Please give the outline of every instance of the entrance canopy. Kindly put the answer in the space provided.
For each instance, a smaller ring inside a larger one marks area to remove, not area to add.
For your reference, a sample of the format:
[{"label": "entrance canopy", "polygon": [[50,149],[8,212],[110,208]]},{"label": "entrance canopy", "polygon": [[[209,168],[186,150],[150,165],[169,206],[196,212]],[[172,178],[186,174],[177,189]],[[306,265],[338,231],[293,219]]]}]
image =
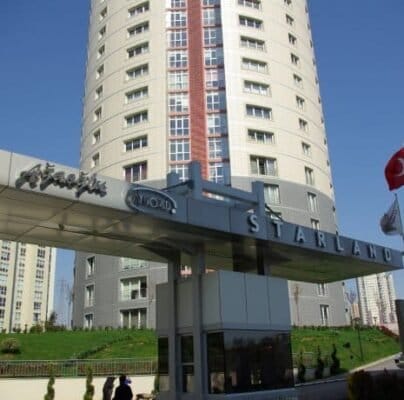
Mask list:
[{"label": "entrance canopy", "polygon": [[171,253],[180,251],[184,254],[192,254],[196,248],[204,248],[207,268],[216,269],[228,269],[244,272],[258,272],[263,259],[266,266],[265,273],[292,280],[312,282],[328,282],[394,270],[403,268],[401,252],[365,242],[303,227],[280,220],[266,212],[262,182],[253,182],[253,192],[247,192],[202,180],[198,163],[190,163],[190,180],[180,184],[177,175],[172,173],[167,176],[168,188],[161,190],[87,173],[68,167],[0,150],[0,238],[4,239],[117,256],[165,262]]}]

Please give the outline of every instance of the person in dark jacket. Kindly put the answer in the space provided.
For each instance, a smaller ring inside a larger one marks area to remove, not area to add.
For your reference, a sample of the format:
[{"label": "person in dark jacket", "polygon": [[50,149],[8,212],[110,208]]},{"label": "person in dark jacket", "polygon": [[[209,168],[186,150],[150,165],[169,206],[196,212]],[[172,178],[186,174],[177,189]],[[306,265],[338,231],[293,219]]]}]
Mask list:
[{"label": "person in dark jacket", "polygon": [[119,377],[120,384],[115,390],[115,395],[113,399],[114,400],[132,400],[133,396],[133,395],[132,391],[130,387],[126,382],[127,378],[124,374]]}]

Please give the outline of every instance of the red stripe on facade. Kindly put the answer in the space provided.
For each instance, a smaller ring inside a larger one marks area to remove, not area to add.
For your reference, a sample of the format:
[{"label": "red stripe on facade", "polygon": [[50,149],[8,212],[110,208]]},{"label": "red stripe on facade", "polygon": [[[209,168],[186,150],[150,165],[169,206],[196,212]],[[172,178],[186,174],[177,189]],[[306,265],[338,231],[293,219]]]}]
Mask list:
[{"label": "red stripe on facade", "polygon": [[206,124],[206,118],[204,80],[204,56],[203,41],[202,10],[201,1],[196,1],[192,0],[188,2],[188,35],[189,89],[190,113],[191,151],[191,159],[201,162],[201,170],[203,178],[208,179],[208,170]]}]

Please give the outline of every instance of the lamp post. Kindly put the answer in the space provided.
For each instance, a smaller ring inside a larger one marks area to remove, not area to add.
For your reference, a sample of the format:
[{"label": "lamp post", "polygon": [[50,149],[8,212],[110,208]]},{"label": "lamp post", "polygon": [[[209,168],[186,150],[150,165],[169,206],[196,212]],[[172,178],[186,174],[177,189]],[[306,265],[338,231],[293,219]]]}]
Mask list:
[{"label": "lamp post", "polygon": [[357,330],[359,346],[360,354],[361,361],[363,361],[363,350],[361,340],[360,331],[361,323],[361,319],[359,318],[354,318],[354,320],[355,326]]}]

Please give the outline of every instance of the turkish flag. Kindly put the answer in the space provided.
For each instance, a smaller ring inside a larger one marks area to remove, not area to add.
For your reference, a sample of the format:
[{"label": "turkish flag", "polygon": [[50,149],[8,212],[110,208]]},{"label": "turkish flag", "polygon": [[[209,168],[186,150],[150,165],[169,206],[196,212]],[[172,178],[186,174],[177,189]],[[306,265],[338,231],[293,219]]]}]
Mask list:
[{"label": "turkish flag", "polygon": [[393,190],[398,188],[404,185],[404,146],[399,151],[394,154],[388,162],[385,168],[385,175],[389,188],[389,190]]}]

